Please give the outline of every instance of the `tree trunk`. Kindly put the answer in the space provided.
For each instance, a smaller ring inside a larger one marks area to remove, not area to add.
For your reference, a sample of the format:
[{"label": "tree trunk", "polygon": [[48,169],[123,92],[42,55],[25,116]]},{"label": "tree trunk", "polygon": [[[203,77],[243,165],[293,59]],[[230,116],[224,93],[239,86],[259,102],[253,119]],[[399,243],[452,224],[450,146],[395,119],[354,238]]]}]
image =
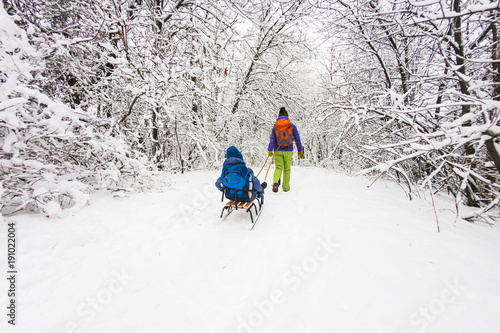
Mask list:
[{"label": "tree trunk", "polygon": [[[495,19],[492,24],[493,43],[492,44],[492,63],[494,75],[494,80],[493,99],[500,102],[500,62],[499,64],[500,56],[500,37],[498,33],[498,30]],[[497,170],[500,174],[500,155],[495,146],[495,138],[493,137],[485,142],[489,156],[494,163]],[[498,18],[498,13],[493,13],[494,18]],[[493,114],[490,116],[493,117]]]},{"label": "tree trunk", "polygon": [[[456,55],[456,64],[458,68],[457,71],[464,76],[466,75],[465,60],[465,53],[463,41],[462,36],[462,20],[461,16],[457,16],[457,17],[453,19],[453,34],[456,45],[455,51]],[[459,81],[460,89],[461,93],[465,95],[469,95],[467,82],[461,77],[459,77]],[[460,0],[454,0],[453,5],[453,11],[457,13],[461,12],[461,7]],[[462,105],[462,116],[470,112],[470,105]]]},{"label": "tree trunk", "polygon": [[152,156],[154,160],[157,164],[161,162],[161,158],[160,157],[161,153],[161,149],[159,141],[159,130],[157,122],[157,114],[160,110],[160,106],[157,106],[152,112]]}]

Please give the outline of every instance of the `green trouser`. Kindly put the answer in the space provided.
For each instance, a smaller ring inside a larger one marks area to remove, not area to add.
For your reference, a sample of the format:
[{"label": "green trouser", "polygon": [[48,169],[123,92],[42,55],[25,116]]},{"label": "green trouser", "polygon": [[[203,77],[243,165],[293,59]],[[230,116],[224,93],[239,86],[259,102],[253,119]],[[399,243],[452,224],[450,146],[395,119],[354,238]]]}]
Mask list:
[{"label": "green trouser", "polygon": [[291,164],[292,163],[293,151],[274,151],[275,165],[275,170],[273,178],[273,184],[278,183],[281,178],[282,172],[283,172],[282,186],[284,191],[288,191],[290,188]]}]

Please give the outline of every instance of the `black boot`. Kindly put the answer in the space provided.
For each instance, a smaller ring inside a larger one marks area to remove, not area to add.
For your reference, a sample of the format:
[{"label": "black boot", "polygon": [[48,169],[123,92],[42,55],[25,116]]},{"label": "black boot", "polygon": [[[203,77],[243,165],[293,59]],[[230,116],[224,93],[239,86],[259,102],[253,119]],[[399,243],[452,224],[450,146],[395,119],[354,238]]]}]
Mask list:
[{"label": "black boot", "polygon": [[274,183],[273,188],[272,187],[273,192],[277,193],[278,191],[278,189],[280,185],[281,179],[279,179],[278,183]]}]

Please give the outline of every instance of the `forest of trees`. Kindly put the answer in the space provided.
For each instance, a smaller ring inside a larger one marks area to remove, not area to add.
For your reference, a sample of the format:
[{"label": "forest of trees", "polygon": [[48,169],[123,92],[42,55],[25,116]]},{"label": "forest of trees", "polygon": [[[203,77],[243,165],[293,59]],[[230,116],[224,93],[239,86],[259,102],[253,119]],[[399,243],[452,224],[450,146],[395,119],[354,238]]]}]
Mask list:
[{"label": "forest of trees", "polygon": [[377,0],[344,1],[320,0],[3,0],[0,16],[0,207],[4,215],[31,208],[50,216],[63,211],[74,211],[86,203],[90,193],[101,188],[116,191],[142,190],[151,186],[151,174],[160,171],[180,172],[220,167],[228,145],[238,146],[251,166],[264,163],[270,131],[280,107],[285,106],[300,132],[308,165],[339,169],[352,174],[366,174],[375,179],[388,176],[402,185],[408,196],[449,192],[459,203],[478,208],[464,219],[492,223],[500,217],[500,2],[491,0],[435,0],[413,1]]}]

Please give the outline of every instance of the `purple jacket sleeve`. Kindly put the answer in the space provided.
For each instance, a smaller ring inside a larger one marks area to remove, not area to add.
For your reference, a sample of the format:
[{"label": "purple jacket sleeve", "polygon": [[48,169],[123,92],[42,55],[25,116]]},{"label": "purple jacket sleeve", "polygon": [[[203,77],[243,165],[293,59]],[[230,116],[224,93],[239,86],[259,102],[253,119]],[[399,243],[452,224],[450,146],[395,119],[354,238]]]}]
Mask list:
[{"label": "purple jacket sleeve", "polygon": [[297,148],[298,151],[303,151],[303,147],[301,141],[300,136],[297,129],[295,125],[292,124],[293,134]]},{"label": "purple jacket sleeve", "polygon": [[269,145],[268,146],[268,151],[273,151],[275,147],[275,138],[276,140],[274,132],[274,125],[273,128],[271,132]]}]

